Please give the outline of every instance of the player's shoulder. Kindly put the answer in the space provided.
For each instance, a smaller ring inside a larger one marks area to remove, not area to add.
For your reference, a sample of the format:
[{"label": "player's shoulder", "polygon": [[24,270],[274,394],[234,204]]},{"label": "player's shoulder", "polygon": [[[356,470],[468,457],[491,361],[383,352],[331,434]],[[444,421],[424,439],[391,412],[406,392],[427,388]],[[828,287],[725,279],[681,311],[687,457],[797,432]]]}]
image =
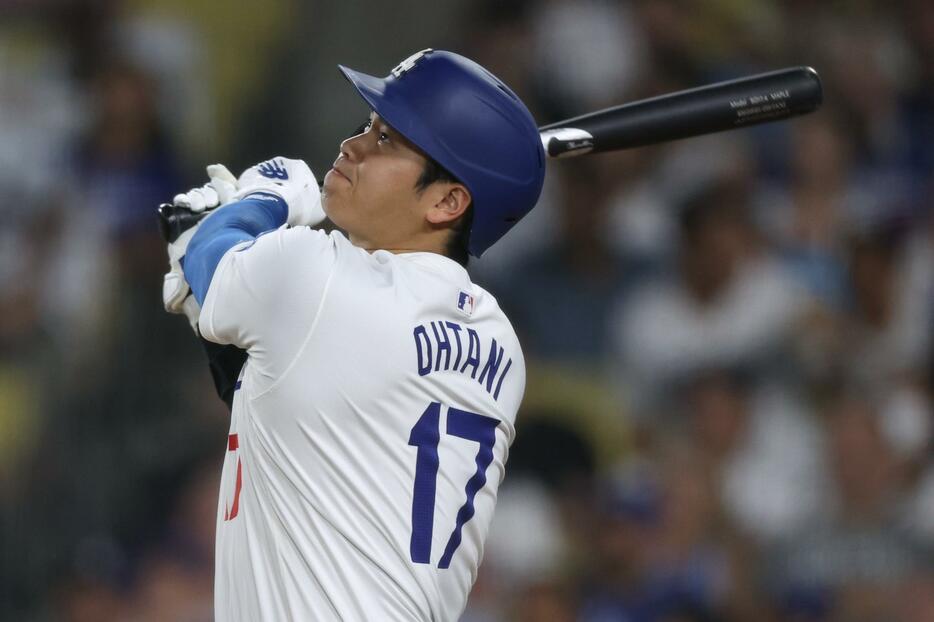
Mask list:
[{"label": "player's shoulder", "polygon": [[330,255],[336,259],[342,256],[366,254],[363,250],[353,246],[341,232],[335,231],[329,232],[304,226],[293,227],[288,225],[284,225],[277,229],[262,233],[254,240],[240,247],[234,249],[241,252],[255,247],[262,254],[286,255],[294,259],[304,256],[319,256],[323,254]]},{"label": "player's shoulder", "polygon": [[268,244],[274,239],[276,243],[298,248],[309,248],[322,247],[337,248],[342,245],[342,241],[348,243],[341,233],[335,231],[330,233],[322,230],[304,226],[294,226],[284,225],[272,231],[266,232],[257,237],[257,243],[265,239]]},{"label": "player's shoulder", "polygon": [[501,306],[496,296],[484,287],[468,280],[467,285],[456,292],[456,296],[449,301],[455,317],[468,328],[474,328],[483,333],[495,338],[499,344],[514,355],[516,362],[522,365],[524,360],[521,345],[513,325]]},{"label": "player's shoulder", "polygon": [[452,259],[436,253],[421,252],[415,253],[394,254],[378,250],[373,256],[374,261],[384,263],[397,273],[397,279],[408,289],[423,315],[438,315],[467,326],[483,326],[487,332],[496,333],[498,341],[514,341],[518,350],[518,341],[511,323],[502,309],[495,295],[483,287],[473,282],[466,268]]}]

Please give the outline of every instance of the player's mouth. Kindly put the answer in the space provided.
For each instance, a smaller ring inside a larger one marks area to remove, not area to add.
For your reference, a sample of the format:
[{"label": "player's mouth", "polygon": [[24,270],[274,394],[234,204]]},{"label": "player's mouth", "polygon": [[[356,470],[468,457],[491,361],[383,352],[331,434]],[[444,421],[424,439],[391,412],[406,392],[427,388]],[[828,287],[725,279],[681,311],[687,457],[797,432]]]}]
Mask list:
[{"label": "player's mouth", "polygon": [[333,174],[344,179],[349,183],[352,183],[348,175],[343,172],[335,165],[330,169],[329,174]]}]

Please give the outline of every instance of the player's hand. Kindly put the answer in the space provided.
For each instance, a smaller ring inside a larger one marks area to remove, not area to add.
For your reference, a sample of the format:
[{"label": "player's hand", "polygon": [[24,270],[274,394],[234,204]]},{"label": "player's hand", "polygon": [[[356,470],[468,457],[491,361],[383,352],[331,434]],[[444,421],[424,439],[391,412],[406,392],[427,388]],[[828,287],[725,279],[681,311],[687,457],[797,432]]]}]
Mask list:
[{"label": "player's hand", "polygon": [[294,226],[314,226],[324,221],[326,217],[322,208],[318,181],[306,163],[302,160],[279,157],[275,157],[247,169],[241,176],[237,182],[238,190],[235,198],[239,199],[255,194],[269,192],[283,199],[288,206],[288,224]]},{"label": "player's hand", "polygon": [[203,186],[175,196],[172,204],[177,207],[186,208],[195,213],[201,213],[225,204],[232,200],[237,190],[237,180],[229,170],[223,164],[215,164],[207,166],[207,171],[210,181]]},{"label": "player's hand", "polygon": [[233,200],[237,190],[237,180],[224,165],[217,164],[206,167],[210,182],[204,186],[175,196],[172,204],[165,204],[159,207],[160,230],[167,243],[170,269],[164,276],[162,295],[165,309],[170,313],[183,314],[187,317],[194,332],[198,335],[198,321],[200,314],[200,306],[192,294],[181,267],[180,260],[186,253],[188,244],[203,219],[215,209]]}]

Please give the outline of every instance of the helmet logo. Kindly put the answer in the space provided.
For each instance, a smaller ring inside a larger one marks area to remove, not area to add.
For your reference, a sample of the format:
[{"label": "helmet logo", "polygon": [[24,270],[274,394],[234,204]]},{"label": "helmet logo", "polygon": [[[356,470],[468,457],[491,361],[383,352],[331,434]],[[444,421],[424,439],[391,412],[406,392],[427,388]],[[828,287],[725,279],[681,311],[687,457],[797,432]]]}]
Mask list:
[{"label": "helmet logo", "polygon": [[402,77],[407,72],[413,68],[424,56],[433,51],[433,48],[428,48],[412,55],[404,60],[391,70],[391,74],[397,79]]}]

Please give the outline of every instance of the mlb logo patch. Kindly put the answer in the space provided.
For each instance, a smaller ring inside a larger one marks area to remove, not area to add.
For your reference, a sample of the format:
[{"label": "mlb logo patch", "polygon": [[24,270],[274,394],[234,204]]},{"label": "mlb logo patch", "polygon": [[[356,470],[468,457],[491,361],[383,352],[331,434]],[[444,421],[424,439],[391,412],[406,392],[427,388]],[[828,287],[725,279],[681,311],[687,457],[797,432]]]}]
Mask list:
[{"label": "mlb logo patch", "polygon": [[463,291],[460,291],[458,297],[457,308],[467,316],[473,315],[475,301],[473,296]]}]

